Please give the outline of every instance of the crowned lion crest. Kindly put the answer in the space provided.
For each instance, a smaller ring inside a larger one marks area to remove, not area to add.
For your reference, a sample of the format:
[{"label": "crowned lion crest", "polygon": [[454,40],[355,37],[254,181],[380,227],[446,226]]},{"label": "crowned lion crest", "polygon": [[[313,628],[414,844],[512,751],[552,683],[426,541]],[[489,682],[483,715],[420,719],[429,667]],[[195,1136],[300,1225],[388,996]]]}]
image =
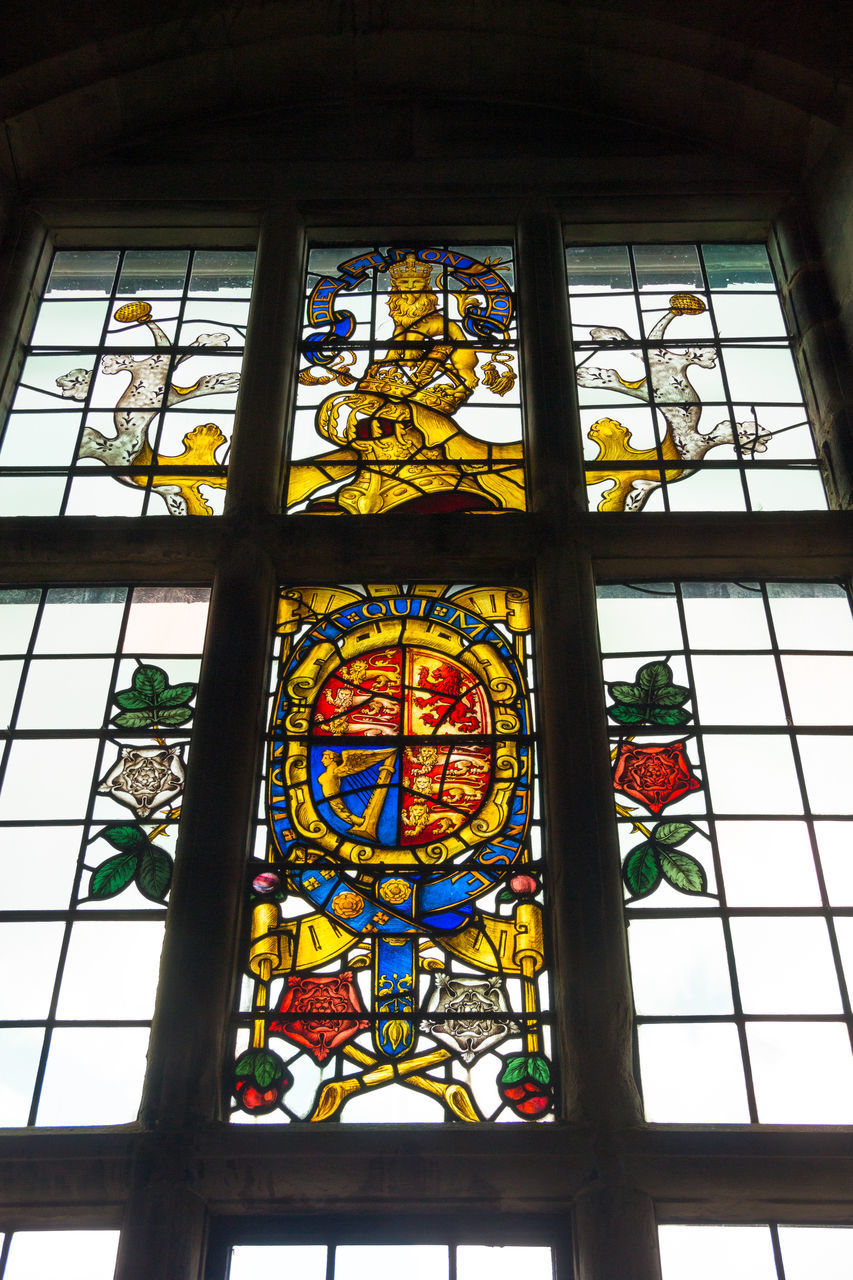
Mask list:
[{"label": "crowned lion crest", "polygon": [[[315,432],[333,448],[291,464],[287,506],[332,513],[373,514],[404,506],[422,512],[525,508],[521,440],[503,443],[478,438],[461,422],[461,413],[480,387],[501,398],[515,386],[514,352],[510,348],[511,293],[494,260],[479,262],[463,254],[429,249],[378,253],[341,265],[339,278],[320,280],[309,299],[309,322],[327,321],[330,332],[311,335],[306,344],[307,363],[299,378],[302,387],[336,383],[345,388],[326,396],[315,410]],[[377,315],[385,308],[393,329],[386,344],[371,342],[368,361],[357,379],[352,372],[360,353],[357,347],[344,345],[357,330],[352,315],[334,310],[329,299],[366,277],[368,271],[388,273],[389,292],[376,298]],[[450,318],[441,302],[454,306],[458,319]]]}]

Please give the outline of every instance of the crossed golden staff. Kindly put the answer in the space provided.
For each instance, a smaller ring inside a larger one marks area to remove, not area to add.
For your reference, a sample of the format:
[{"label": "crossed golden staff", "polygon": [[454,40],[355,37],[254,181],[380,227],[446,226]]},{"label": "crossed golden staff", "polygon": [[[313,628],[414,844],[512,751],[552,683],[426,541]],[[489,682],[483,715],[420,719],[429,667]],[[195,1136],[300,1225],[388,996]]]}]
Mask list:
[{"label": "crossed golden staff", "polygon": [[480,1117],[465,1085],[458,1081],[443,1082],[418,1074],[452,1057],[447,1049],[440,1049],[395,1063],[387,1063],[377,1066],[377,1058],[353,1045],[345,1045],[342,1051],[347,1058],[363,1067],[372,1069],[344,1079],[329,1081],[323,1086],[310,1120],[319,1121],[331,1118],[349,1097],[362,1090],[387,1084],[395,1078],[406,1077],[409,1084],[441,1099],[458,1118],[467,1121],[478,1121]]}]

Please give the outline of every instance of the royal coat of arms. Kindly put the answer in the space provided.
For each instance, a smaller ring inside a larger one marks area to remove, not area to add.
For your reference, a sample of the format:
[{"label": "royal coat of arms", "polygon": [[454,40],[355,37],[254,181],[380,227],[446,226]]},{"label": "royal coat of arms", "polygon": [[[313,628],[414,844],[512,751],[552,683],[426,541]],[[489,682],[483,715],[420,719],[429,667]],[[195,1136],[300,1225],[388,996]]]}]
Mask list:
[{"label": "royal coat of arms", "polygon": [[320,588],[282,593],[279,614],[283,650],[271,727],[267,800],[270,842],[266,863],[254,864],[248,971],[253,983],[250,1044],[238,1054],[234,1093],[243,1112],[293,1119],[331,1120],[356,1096],[400,1083],[441,1103],[440,1118],[473,1121],[508,1112],[531,1119],[550,1107],[551,1083],[539,871],[531,840],[534,745],[526,680],[529,607],[523,590],[422,587]]}]

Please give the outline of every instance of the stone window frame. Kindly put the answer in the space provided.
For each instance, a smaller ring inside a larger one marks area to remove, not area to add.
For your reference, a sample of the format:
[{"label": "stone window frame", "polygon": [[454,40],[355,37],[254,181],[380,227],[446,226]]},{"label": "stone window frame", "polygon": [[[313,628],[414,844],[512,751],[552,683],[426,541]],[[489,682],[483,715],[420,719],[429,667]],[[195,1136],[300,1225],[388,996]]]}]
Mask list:
[{"label": "stone window frame", "polygon": [[[80,227],[79,212],[45,208],[25,220],[3,266],[8,294],[0,312],[0,353],[9,369],[0,397],[8,397],[53,247],[206,245],[259,248],[225,515],[211,520],[74,517],[1,519],[3,584],[124,583],[213,584],[208,635],[146,1084],[138,1124],[102,1129],[10,1131],[0,1135],[0,1224],[6,1228],[122,1226],[118,1280],[154,1275],[220,1280],[228,1239],[299,1240],[329,1230],[434,1239],[555,1243],[564,1280],[573,1257],[575,1280],[656,1280],[656,1217],[668,1221],[850,1221],[853,1216],[853,1127],[646,1125],[633,1081],[631,1000],[594,611],[594,582],[688,577],[840,578],[853,573],[853,518],[849,512],[599,515],[587,512],[572,366],[563,243],[716,238],[767,240],[798,340],[801,371],[836,505],[851,491],[835,421],[843,426],[837,331],[821,269],[795,221],[697,216],[680,223],[614,222],[606,208],[586,223],[563,224],[558,206],[530,202],[522,209],[469,208],[461,231],[457,211],[437,209],[428,230],[412,221],[382,226],[379,209],[272,208],[259,222],[250,211],[175,214],[140,210]],[[227,1125],[222,1079],[240,940],[242,869],[257,803],[257,778],[274,594],[296,566],[300,580],[477,580],[527,586],[533,597],[543,750],[543,800],[551,868],[551,910],[562,1118],[548,1125],[247,1127]],[[460,514],[433,521],[434,538],[423,538],[431,518],[389,513],[378,526],[368,518],[278,514],[294,382],[306,244],[367,237],[514,237],[517,253],[530,511],[475,519]]]}]

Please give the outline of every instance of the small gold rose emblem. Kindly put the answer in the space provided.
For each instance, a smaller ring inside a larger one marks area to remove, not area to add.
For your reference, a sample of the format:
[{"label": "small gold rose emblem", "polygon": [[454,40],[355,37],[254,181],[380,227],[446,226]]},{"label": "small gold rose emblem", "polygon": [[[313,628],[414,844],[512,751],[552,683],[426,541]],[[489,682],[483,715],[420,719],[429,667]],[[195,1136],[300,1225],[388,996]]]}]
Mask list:
[{"label": "small gold rose emblem", "polygon": [[332,909],[338,916],[344,919],[352,919],[359,915],[364,908],[364,899],[358,894],[354,892],[341,892],[332,900]]},{"label": "small gold rose emblem", "polygon": [[406,901],[409,897],[411,893],[411,885],[406,881],[402,879],[392,879],[385,882],[379,889],[379,896],[385,901],[393,905],[398,905]]}]

